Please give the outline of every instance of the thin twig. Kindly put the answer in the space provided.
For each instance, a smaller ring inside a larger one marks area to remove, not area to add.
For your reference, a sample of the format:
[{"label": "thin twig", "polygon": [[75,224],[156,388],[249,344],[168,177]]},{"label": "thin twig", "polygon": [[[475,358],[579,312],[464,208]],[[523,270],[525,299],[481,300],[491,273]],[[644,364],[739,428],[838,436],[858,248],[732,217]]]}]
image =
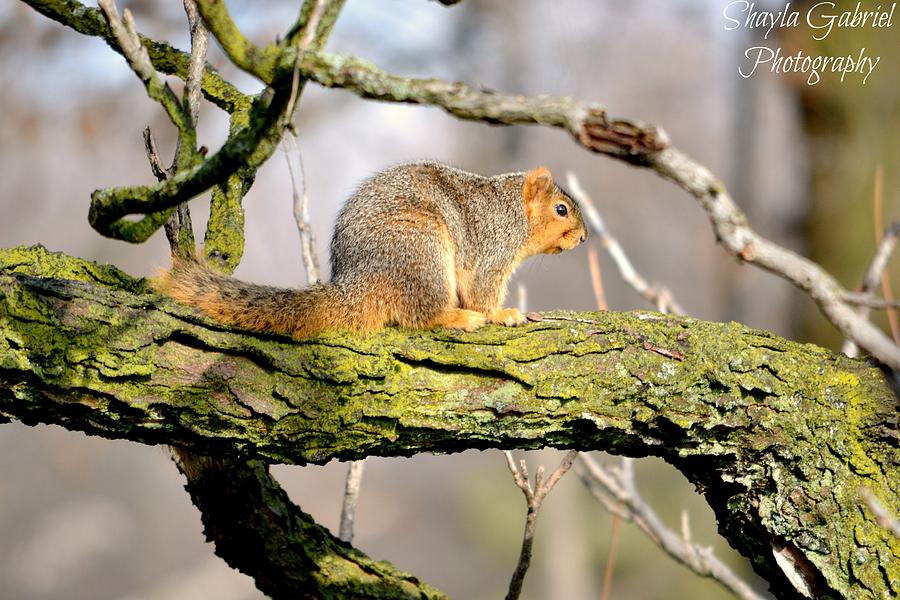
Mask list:
[{"label": "thin twig", "polygon": [[610,234],[602,218],[588,194],[584,190],[574,173],[568,171],[567,178],[568,189],[574,196],[586,218],[587,225],[591,233],[599,242],[615,263],[622,279],[640,295],[653,305],[661,312],[682,315],[684,311],[667,288],[660,285],[650,285],[636,270],[616,238]]},{"label": "thin twig", "polygon": [[[888,262],[897,245],[900,234],[900,221],[894,221],[880,238],[876,251],[867,269],[862,282],[856,293],[844,292],[844,299],[849,303],[860,305],[856,313],[861,317],[868,320],[871,308],[882,308],[888,305],[888,299],[880,301],[872,295],[886,270]],[[859,348],[852,340],[846,339],[842,347],[842,351],[849,356],[856,357],[859,353]]]},{"label": "thin twig", "polygon": [[763,600],[764,596],[758,594],[715,556],[711,548],[698,546],[689,540],[689,528],[683,525],[683,535],[678,535],[663,525],[660,519],[637,493],[633,472],[633,459],[623,457],[619,467],[605,467],[586,454],[581,454],[575,465],[576,472],[591,492],[609,511],[634,524],[657,545],[673,558],[700,576],[712,578],[743,600]]},{"label": "thin twig", "polygon": [[291,94],[285,112],[285,118],[290,122],[292,122],[297,100],[301,89],[300,82],[300,64],[302,53],[305,50],[314,42],[319,24],[326,9],[327,4],[327,0],[316,0],[311,12],[302,32],[297,41],[297,51],[295,59],[291,87]]},{"label": "thin twig", "polygon": [[520,596],[525,576],[530,565],[537,517],[544,499],[566,472],[570,470],[575,459],[578,455],[577,451],[571,450],[565,455],[559,465],[544,482],[544,470],[542,466],[538,467],[535,474],[534,487],[529,480],[526,462],[522,459],[517,466],[510,451],[505,451],[506,460],[515,482],[525,496],[527,505],[526,522],[522,545],[518,562],[510,582],[506,600],[515,600]]},{"label": "thin twig", "polygon": [[[282,143],[288,168],[292,188],[293,208],[293,213],[300,238],[301,254],[309,285],[318,283],[321,279],[315,236],[310,223],[309,204],[306,182],[306,176],[298,141],[293,133],[289,132],[285,137]],[[299,189],[291,158],[291,142],[294,147],[292,151],[296,152],[299,171]]]},{"label": "thin twig", "polygon": [[144,128],[143,135],[145,149],[151,169],[154,175],[159,181],[163,181],[169,178],[169,174],[163,165],[161,160],[149,126]]},{"label": "thin twig", "polygon": [[588,249],[588,260],[592,286],[597,304],[598,310],[603,311],[608,310],[608,303],[606,299],[602,279],[602,272],[600,266],[599,259],[595,247],[592,243]]},{"label": "thin twig", "polygon": [[145,82],[155,77],[156,73],[151,63],[149,54],[138,37],[133,17],[129,9],[125,9],[121,18],[114,0],[98,0],[98,4],[104,15],[116,40],[133,71]]},{"label": "thin twig", "polygon": [[[875,170],[873,198],[874,209],[875,215],[874,220],[876,245],[880,245],[883,227],[883,184],[884,174],[882,165],[878,164]],[[891,333],[895,343],[900,344],[900,321],[895,311],[889,308],[886,313],[888,318]],[[882,270],[881,275],[881,282],[884,298],[889,301],[893,299],[893,294],[890,279],[886,270]]]},{"label": "thin twig", "polygon": [[900,308],[900,299],[887,300],[873,295],[856,292],[846,292],[843,299],[850,304],[877,310],[895,309]]},{"label": "thin twig", "polygon": [[358,503],[361,481],[365,467],[365,459],[349,463],[345,486],[345,490],[342,505],[339,530],[339,539],[351,544],[354,534],[354,528],[356,509]]},{"label": "thin twig", "polygon": [[617,554],[617,548],[621,530],[621,526],[623,519],[617,515],[613,515],[613,519],[612,530],[610,536],[610,542],[605,569],[601,596],[601,600],[609,600],[611,593],[612,586],[615,569],[614,570]]}]

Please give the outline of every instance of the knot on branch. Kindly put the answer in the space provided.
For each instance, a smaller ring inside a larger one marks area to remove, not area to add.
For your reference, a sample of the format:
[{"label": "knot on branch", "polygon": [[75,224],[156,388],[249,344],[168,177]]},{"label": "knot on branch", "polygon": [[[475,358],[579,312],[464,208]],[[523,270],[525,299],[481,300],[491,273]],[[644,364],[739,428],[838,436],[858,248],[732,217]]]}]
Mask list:
[{"label": "knot on branch", "polygon": [[592,151],[620,156],[628,159],[632,159],[663,150],[671,144],[667,134],[662,128],[633,121],[608,118],[605,108],[595,106],[588,108],[587,113],[579,124],[579,128],[574,134],[581,144]]}]

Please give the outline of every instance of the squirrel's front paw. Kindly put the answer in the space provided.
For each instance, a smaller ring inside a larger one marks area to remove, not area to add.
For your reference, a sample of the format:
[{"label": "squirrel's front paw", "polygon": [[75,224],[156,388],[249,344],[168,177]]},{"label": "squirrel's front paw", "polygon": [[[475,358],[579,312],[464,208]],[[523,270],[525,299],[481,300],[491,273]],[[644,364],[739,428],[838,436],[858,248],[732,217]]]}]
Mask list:
[{"label": "squirrel's front paw", "polygon": [[504,308],[491,313],[488,319],[488,322],[500,324],[507,326],[515,326],[523,324],[527,322],[527,318],[518,308]]}]

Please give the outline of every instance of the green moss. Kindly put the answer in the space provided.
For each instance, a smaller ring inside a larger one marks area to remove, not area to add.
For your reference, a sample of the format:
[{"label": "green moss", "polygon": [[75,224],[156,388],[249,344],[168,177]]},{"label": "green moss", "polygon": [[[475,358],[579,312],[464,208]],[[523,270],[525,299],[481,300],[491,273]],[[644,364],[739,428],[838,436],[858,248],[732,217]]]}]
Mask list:
[{"label": "green moss", "polygon": [[[472,447],[578,447],[636,455],[655,454],[672,462],[705,491],[726,538],[757,560],[757,568],[778,575],[769,546],[775,539],[794,545],[820,571],[830,587],[846,595],[896,587],[898,545],[859,504],[858,492],[864,484],[895,514],[900,513],[900,500],[891,483],[898,480],[896,439],[884,429],[895,418],[896,400],[883,372],[875,366],[732,324],[708,323],[650,313],[547,313],[543,321],[516,328],[489,326],[475,332],[386,330],[361,337],[330,332],[303,342],[226,330],[186,307],[147,293],[146,283],[105,267],[35,248],[0,251],[0,354],[5,380],[17,383],[0,396],[0,416],[61,423],[93,433],[150,442],[189,444],[212,454],[235,453],[280,462],[324,462],[336,458],[456,451]],[[46,272],[70,279],[32,279]]]}]

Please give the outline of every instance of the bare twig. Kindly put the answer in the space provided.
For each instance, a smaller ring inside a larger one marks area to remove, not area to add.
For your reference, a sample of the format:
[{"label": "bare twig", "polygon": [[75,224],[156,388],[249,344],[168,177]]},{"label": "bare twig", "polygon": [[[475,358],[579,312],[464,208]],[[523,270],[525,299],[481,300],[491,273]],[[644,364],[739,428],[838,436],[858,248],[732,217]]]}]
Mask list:
[{"label": "bare twig", "polygon": [[683,534],[679,536],[665,526],[636,491],[633,472],[633,459],[623,457],[619,467],[605,467],[586,454],[581,454],[575,465],[576,472],[594,496],[612,513],[634,524],[670,556],[700,576],[712,578],[743,600],[761,600],[765,597],[758,594],[715,556],[711,548],[698,546],[689,540],[689,527],[682,523]]},{"label": "bare twig", "polygon": [[102,11],[122,51],[133,71],[145,82],[155,77],[156,73],[151,63],[149,54],[139,39],[131,11],[126,8],[121,18],[114,0],[98,0],[98,4]]},{"label": "bare twig", "polygon": [[746,215],[739,209],[722,184],[707,169],[679,151],[669,148],[653,155],[648,165],[662,176],[674,182],[695,197],[706,212],[718,240],[729,253],[745,261],[783,277],[808,294],[829,321],[846,337],[851,339],[877,359],[896,370],[900,368],[900,348],[877,327],[857,314],[856,309],[843,300],[844,290],[834,277],[817,264],[762,237],[749,226]]},{"label": "bare twig", "polygon": [[[889,259],[896,247],[900,236],[900,222],[894,221],[880,238],[876,251],[867,269],[862,282],[858,289],[858,293],[844,292],[844,299],[849,303],[861,305],[856,309],[858,315],[862,318],[868,319],[871,308],[882,308],[888,305],[888,299],[881,301],[872,295],[882,279],[882,275],[886,270]],[[846,339],[842,347],[842,351],[849,356],[857,357],[859,353],[859,347],[852,340]]]},{"label": "bare twig", "polygon": [[588,260],[592,286],[599,311],[603,311],[608,310],[608,303],[605,296],[602,279],[602,272],[600,267],[599,258],[594,245],[592,243],[588,249]]},{"label": "bare twig", "polygon": [[365,466],[365,459],[349,463],[345,486],[345,490],[342,505],[339,530],[339,539],[348,543],[352,542],[354,532],[355,514],[359,496],[361,481]]},{"label": "bare twig", "polygon": [[875,518],[879,526],[891,533],[900,540],[900,519],[890,513],[872,492],[869,488],[864,487],[860,489],[860,496]]},{"label": "bare twig", "polygon": [[301,51],[307,49],[315,40],[318,28],[327,7],[328,0],[316,0],[308,19],[298,39],[297,48]]},{"label": "bare twig", "polygon": [[639,294],[663,313],[684,314],[684,311],[667,288],[659,285],[651,285],[637,272],[616,238],[610,234],[602,218],[588,194],[584,190],[574,173],[570,172],[566,174],[569,189],[579,204],[586,219],[588,228],[615,263],[623,280]]},{"label": "bare twig", "polygon": [[[877,164],[875,171],[873,197],[874,221],[875,230],[874,232],[876,245],[880,245],[883,228],[883,185],[884,173],[882,164]],[[889,308],[886,313],[888,318],[890,329],[894,342],[900,344],[900,322],[896,313],[893,309]],[[884,298],[887,300],[893,300],[893,293],[889,276],[886,270],[881,271],[881,282]]]},{"label": "bare twig", "polygon": [[863,307],[882,310],[889,309],[895,309],[900,308],[900,300],[896,299],[889,300],[872,295],[856,292],[846,292],[843,299],[848,303]]},{"label": "bare twig", "polygon": [[285,117],[288,122],[292,122],[295,108],[302,87],[300,84],[300,63],[302,52],[308,48],[314,43],[319,25],[327,7],[328,0],[315,0],[307,21],[297,40],[296,46],[297,52],[294,60],[294,64],[291,87],[291,94],[285,112]]},{"label": "bare twig", "polygon": [[510,583],[506,600],[515,600],[520,596],[524,579],[530,564],[537,517],[544,499],[572,465],[579,452],[573,450],[566,454],[559,465],[544,482],[544,470],[542,466],[537,467],[533,488],[529,480],[526,462],[522,459],[517,466],[510,451],[505,451],[508,466],[516,484],[522,491],[526,498],[527,508],[526,523],[521,550],[518,562]]},{"label": "bare twig", "polygon": [[[282,145],[285,155],[292,187],[293,213],[300,238],[302,260],[306,271],[308,283],[312,284],[320,282],[320,273],[318,256],[316,248],[315,236],[310,223],[309,204],[304,167],[298,141],[292,132],[288,134],[283,141]],[[296,153],[299,172],[299,190],[291,158],[292,151]]]},{"label": "bare twig", "polygon": [[169,175],[162,163],[156,146],[150,128],[146,127],[143,132],[145,149],[151,169],[155,177],[160,181],[168,179]]},{"label": "bare twig", "polygon": [[617,515],[613,515],[613,519],[612,530],[610,536],[610,542],[604,574],[601,596],[601,600],[608,600],[611,596],[611,592],[616,560],[618,543],[620,536],[621,526],[623,519]]}]

